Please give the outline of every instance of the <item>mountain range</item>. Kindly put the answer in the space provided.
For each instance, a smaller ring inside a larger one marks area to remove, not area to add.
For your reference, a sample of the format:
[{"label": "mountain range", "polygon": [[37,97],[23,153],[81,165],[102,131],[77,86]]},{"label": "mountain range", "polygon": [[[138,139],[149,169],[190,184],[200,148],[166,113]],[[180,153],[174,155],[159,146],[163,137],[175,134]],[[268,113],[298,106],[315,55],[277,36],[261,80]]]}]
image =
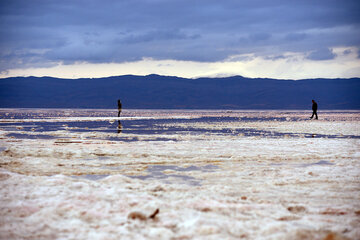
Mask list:
[{"label": "mountain range", "polygon": [[192,79],[176,77],[155,75],[143,76],[126,75],[103,78],[64,79],[48,77],[16,77],[0,79],[0,108],[117,108],[117,99],[121,99],[124,109],[311,109],[311,99],[318,101],[319,110],[324,109],[360,109],[360,78],[342,79],[323,79],[285,80],[254,78],[247,78],[239,76],[220,78],[202,78]]}]

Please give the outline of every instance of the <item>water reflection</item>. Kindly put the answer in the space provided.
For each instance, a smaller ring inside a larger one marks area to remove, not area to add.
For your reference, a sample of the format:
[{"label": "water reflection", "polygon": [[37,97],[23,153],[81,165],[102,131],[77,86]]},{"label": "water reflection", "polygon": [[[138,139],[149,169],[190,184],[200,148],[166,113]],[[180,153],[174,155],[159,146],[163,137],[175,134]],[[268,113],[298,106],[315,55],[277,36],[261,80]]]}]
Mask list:
[{"label": "water reflection", "polygon": [[[97,139],[116,141],[148,141],[177,141],[180,139],[176,136],[198,135],[202,134],[241,137],[284,138],[345,138],[360,139],[360,135],[323,134],[288,132],[278,132],[274,129],[269,128],[259,129],[252,127],[248,128],[236,124],[234,128],[232,123],[245,122],[261,122],[272,121],[270,122],[292,121],[296,122],[303,119],[298,116],[287,116],[291,113],[277,113],[281,116],[276,116],[277,112],[265,111],[258,114],[243,112],[230,112],[226,114],[222,111],[206,113],[208,112],[168,111],[138,111],[128,112],[127,116],[121,120],[112,118],[109,122],[108,118],[114,112],[102,110],[59,110],[47,112],[44,110],[30,110],[25,112],[15,109],[8,112],[0,110],[0,129],[5,131],[6,136],[23,139],[43,139],[75,137],[94,140],[99,132]],[[43,119],[43,121],[34,122],[28,121],[14,121],[17,119]],[[77,133],[91,133],[91,138],[84,134],[78,137]],[[75,118],[73,119],[61,120],[65,116],[70,116]],[[357,117],[349,116],[348,118],[352,121],[357,120]],[[339,118],[335,113],[331,116],[335,119]],[[223,127],[215,127],[219,122]],[[280,114],[287,114],[286,118]],[[80,119],[85,116],[91,118]],[[136,136],[143,136],[142,138],[134,137]],[[35,136],[34,132],[40,133]],[[245,113],[249,116],[243,116]],[[131,118],[135,116],[140,118]],[[357,111],[354,115],[358,115]],[[95,117],[92,121],[91,117]]]},{"label": "water reflection", "polygon": [[122,132],[122,125],[120,120],[118,120],[117,132],[120,133]]}]

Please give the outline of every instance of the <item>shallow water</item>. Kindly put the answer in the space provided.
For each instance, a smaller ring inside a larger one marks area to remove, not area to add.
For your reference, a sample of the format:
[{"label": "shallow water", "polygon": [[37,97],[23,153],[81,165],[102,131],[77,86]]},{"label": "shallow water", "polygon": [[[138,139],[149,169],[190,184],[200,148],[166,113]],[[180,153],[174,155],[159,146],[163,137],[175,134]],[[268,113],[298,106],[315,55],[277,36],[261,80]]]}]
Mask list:
[{"label": "shallow water", "polygon": [[[196,166],[181,167],[174,165],[149,165],[147,168],[147,175],[132,176],[128,176],[132,178],[137,178],[142,180],[151,179],[155,179],[162,180],[162,182],[167,183],[182,183],[196,186],[200,186],[201,184],[201,180],[194,177],[178,174],[164,174],[163,171],[168,170],[172,170],[172,172],[184,172],[193,171],[212,172],[215,170],[219,169],[219,167],[214,165]],[[175,180],[170,181],[169,178],[175,178]]]},{"label": "shallow water", "polygon": [[[117,112],[112,110],[36,109],[0,109],[0,224],[0,239],[219,239],[310,239],[339,238],[360,239],[360,127],[360,111],[319,111],[319,121],[309,120],[310,111],[262,111],[124,110],[121,117],[117,118]],[[140,220],[127,217],[140,213],[147,217],[156,209],[161,210],[155,219]]]},{"label": "shallow water", "polygon": [[[278,117],[272,116],[258,116],[262,114],[255,112],[249,114],[253,116],[244,116],[244,112],[237,112],[237,116],[228,116],[222,112],[217,113],[220,116],[213,116],[215,112],[200,112],[192,111],[189,115],[176,111],[177,115],[175,119],[167,114],[161,114],[154,119],[148,112],[141,118],[130,118],[136,113],[128,112],[123,118],[111,118],[112,112],[109,111],[99,112],[87,110],[60,111],[66,114],[67,121],[62,120],[63,117],[54,117],[56,111],[52,110],[48,112],[37,110],[37,114],[32,112],[17,112],[14,110],[11,115],[11,120],[5,111],[0,111],[0,128],[9,132],[7,136],[22,139],[49,139],[58,137],[63,138],[67,138],[68,133],[88,133],[95,132],[113,134],[100,139],[115,141],[137,141],[137,138],[126,138],[127,135],[161,135],[165,136],[148,139],[148,141],[177,141],[176,138],[164,137],[170,135],[195,134],[193,135],[205,134],[230,135],[237,136],[239,135],[251,137],[255,136],[264,137],[294,137],[317,138],[360,138],[360,136],[352,134],[343,135],[331,134],[314,134],[309,132],[301,133],[270,131],[264,129],[248,128],[242,126],[227,128],[225,124],[242,123],[246,124],[253,123],[280,122],[299,122],[307,120],[299,116],[292,116],[291,113],[284,112],[282,114],[291,116]],[[95,116],[92,120],[88,118],[81,119],[85,113],[91,116]],[[209,128],[203,127],[195,127],[199,124],[213,126]],[[343,113],[331,114],[338,118],[345,114]],[[222,128],[214,128],[217,124],[221,124]],[[356,116],[352,111],[345,113]],[[44,133],[52,133],[53,135],[48,135]],[[37,121],[32,123],[31,119]],[[31,120],[25,122],[20,120]],[[264,115],[269,115],[267,111]],[[230,115],[234,115],[233,111]]]}]

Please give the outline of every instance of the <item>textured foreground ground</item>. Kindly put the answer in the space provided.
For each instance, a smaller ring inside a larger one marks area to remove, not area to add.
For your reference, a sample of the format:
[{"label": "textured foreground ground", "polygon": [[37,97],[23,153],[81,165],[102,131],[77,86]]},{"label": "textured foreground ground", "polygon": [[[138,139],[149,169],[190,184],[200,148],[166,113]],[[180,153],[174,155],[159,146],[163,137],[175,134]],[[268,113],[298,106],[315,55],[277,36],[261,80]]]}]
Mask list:
[{"label": "textured foreground ground", "polygon": [[[273,239],[360,239],[360,112],[319,112],[320,121],[309,121],[309,112],[293,112],[165,111],[125,111],[119,123],[113,111],[35,110],[20,111],[16,110],[0,110],[0,239]],[[157,208],[159,213],[149,218]]]}]

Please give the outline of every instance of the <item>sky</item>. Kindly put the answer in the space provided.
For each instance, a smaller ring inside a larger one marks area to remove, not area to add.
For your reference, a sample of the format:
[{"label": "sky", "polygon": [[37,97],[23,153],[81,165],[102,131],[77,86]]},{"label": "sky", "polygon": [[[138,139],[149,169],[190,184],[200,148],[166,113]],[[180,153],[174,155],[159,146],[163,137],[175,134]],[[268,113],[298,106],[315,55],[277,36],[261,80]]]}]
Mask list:
[{"label": "sky", "polygon": [[158,74],[193,78],[202,77],[221,77],[237,75],[248,77],[265,77],[283,79],[326,78],[341,78],[360,77],[360,0],[180,0],[5,0],[0,0],[0,78],[15,76],[49,76],[66,78],[101,77],[131,74],[137,75]]}]

